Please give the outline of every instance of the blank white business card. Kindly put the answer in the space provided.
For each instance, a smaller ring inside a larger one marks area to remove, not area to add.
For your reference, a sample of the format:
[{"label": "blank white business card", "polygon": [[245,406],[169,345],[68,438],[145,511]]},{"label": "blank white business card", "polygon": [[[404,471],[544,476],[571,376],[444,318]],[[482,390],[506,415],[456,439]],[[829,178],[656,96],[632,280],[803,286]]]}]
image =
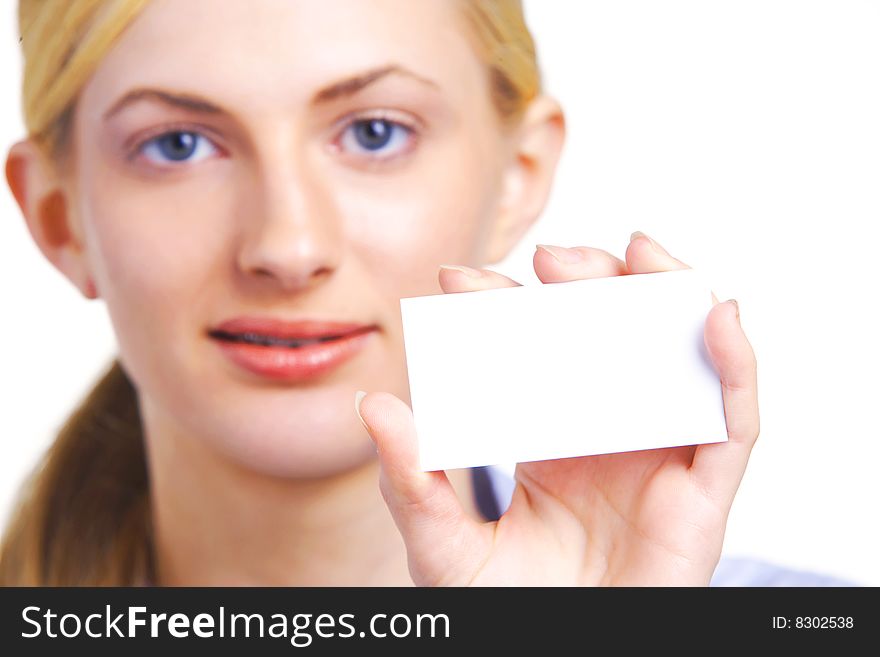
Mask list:
[{"label": "blank white business card", "polygon": [[705,319],[712,306],[711,290],[699,271],[680,270],[400,299],[411,400],[417,434],[421,469],[427,471],[727,441],[720,381],[703,343]]}]

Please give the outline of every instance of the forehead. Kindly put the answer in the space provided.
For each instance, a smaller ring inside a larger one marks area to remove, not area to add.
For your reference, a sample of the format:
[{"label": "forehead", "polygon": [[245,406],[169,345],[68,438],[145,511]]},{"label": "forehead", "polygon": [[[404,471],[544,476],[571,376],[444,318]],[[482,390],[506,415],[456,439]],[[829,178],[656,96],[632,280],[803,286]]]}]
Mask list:
[{"label": "forehead", "polygon": [[434,82],[451,102],[465,101],[484,90],[484,73],[456,0],[152,0],[104,57],[88,85],[93,97],[108,98],[134,86],[150,84],[196,89],[216,99],[241,107],[252,104],[294,107],[306,103],[317,89],[361,71],[396,63]]}]

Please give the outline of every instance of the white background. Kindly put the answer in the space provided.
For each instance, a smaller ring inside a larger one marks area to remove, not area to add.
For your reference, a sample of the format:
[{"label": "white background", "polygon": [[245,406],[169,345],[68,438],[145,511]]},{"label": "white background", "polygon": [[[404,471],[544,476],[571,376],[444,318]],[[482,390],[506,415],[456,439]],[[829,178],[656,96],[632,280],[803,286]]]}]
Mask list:
[{"label": "white background", "polygon": [[[630,231],[641,230],[654,237],[674,255],[709,274],[719,299],[738,298],[744,326],[758,354],[762,432],[729,520],[725,554],[751,556],[880,586],[878,513],[880,470],[877,265],[880,201],[880,4],[869,0],[601,1],[526,0],[527,15],[537,42],[547,90],[564,103],[570,135],[547,213],[498,271],[534,283],[530,260],[535,242],[598,246],[622,256]],[[113,335],[101,302],[87,302],[37,253],[6,184],[0,191],[0,276],[3,292],[0,381],[0,520],[6,519],[16,488],[75,403],[114,352]],[[7,0],[0,11],[0,82],[6,98],[0,107],[0,144],[4,149],[23,134],[19,100],[20,64],[13,1]]]}]

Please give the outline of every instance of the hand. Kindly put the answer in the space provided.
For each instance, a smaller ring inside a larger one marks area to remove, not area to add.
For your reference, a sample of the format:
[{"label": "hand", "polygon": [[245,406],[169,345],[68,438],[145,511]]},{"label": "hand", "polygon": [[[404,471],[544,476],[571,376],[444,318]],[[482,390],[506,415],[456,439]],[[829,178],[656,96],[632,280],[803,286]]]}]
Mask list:
[{"label": "hand", "polygon": [[[759,430],[756,366],[753,350],[741,327],[735,300],[719,304],[713,293],[714,304],[706,317],[704,340],[721,379],[728,442],[523,463],[515,467],[516,484],[510,507],[497,522],[479,522],[465,512],[444,472],[422,472],[418,470],[417,443],[411,409],[402,400],[386,392],[371,392],[362,399],[358,411],[377,446],[381,467],[380,488],[406,544],[410,573],[416,585],[707,585],[718,563],[728,514]],[[538,247],[533,259],[535,272],[543,283],[687,268],[648,237],[634,232],[623,261],[605,251],[589,247]],[[450,268],[440,268],[440,284],[447,294],[519,285],[514,281],[493,271]]]}]

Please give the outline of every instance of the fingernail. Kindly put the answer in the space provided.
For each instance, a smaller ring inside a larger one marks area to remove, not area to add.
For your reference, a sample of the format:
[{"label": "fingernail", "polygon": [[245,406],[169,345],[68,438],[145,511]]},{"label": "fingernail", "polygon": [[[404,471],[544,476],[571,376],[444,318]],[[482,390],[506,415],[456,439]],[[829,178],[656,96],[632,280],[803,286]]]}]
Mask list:
[{"label": "fingernail", "polygon": [[354,400],[355,410],[357,415],[364,427],[369,433],[369,428],[360,413],[359,407],[361,402],[367,393],[364,391],[358,390],[355,394]]},{"label": "fingernail", "polygon": [[740,321],[740,315],[738,303],[735,299],[730,299],[726,302],[733,305],[736,313],[736,317],[738,322]]},{"label": "fingernail", "polygon": [[563,247],[541,244],[537,244],[536,248],[546,251],[558,261],[563,264],[572,264],[584,261],[585,258],[583,253],[575,249]]},{"label": "fingernail", "polygon": [[637,239],[643,237],[648,240],[649,243],[654,250],[659,253],[663,253],[663,251],[655,241],[650,237],[644,233],[640,231],[636,231],[631,234],[630,241],[631,243]]},{"label": "fingernail", "polygon": [[440,265],[440,269],[455,270],[460,272],[470,277],[475,278],[479,278],[483,276],[482,271],[467,266],[461,265],[447,265],[444,264]]}]

